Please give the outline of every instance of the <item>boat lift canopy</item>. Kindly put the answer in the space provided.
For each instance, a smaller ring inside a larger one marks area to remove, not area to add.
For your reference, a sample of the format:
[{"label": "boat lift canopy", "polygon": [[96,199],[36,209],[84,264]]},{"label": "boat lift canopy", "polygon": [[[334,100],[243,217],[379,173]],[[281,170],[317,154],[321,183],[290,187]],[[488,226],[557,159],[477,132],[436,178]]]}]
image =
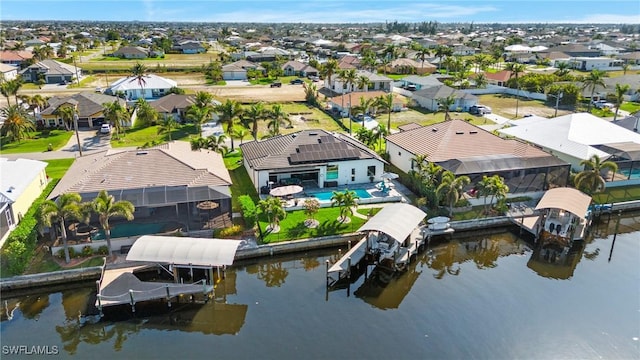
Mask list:
[{"label": "boat lift canopy", "polygon": [[418,208],[408,204],[400,203],[396,203],[386,206],[364,224],[358,231],[380,231],[395,239],[396,241],[401,242],[407,238],[426,216],[427,214]]},{"label": "boat lift canopy", "polygon": [[239,240],[198,238],[143,235],[131,247],[126,258],[129,261],[136,261],[160,263],[166,263],[178,265],[190,265],[212,267],[217,267],[229,265],[233,263],[237,249],[241,241]]},{"label": "boat lift canopy", "polygon": [[547,190],[535,208],[537,210],[551,208],[559,209],[567,211],[573,214],[581,219],[585,219],[587,212],[592,200],[592,198],[578,190],[572,188],[563,187]]}]

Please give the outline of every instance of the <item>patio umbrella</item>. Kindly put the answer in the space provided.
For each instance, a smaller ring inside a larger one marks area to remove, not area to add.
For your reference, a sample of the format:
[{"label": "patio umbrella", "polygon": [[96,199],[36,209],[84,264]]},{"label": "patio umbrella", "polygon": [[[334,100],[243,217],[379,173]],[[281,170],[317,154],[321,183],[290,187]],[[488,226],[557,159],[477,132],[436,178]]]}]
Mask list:
[{"label": "patio umbrella", "polygon": [[203,210],[212,210],[218,207],[218,205],[216,202],[212,201],[203,201],[203,202],[198,203],[196,207]]},{"label": "patio umbrella", "polygon": [[286,186],[278,187],[271,190],[270,193],[271,196],[277,196],[275,197],[286,196],[291,195],[299,193],[303,191],[303,187],[296,185],[288,185]]},{"label": "patio umbrella", "polygon": [[395,173],[387,172],[385,174],[384,172],[381,176],[382,179],[390,179],[388,180],[398,179],[399,177],[399,175]]}]

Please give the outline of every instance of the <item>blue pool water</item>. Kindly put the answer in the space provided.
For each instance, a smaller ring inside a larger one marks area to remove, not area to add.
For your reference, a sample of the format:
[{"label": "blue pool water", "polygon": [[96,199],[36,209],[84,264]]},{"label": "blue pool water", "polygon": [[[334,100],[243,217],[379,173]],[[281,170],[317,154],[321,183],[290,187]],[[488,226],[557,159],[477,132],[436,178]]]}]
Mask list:
[{"label": "blue pool water", "polygon": [[631,171],[628,169],[624,169],[620,170],[620,173],[624,175],[626,177],[630,179],[636,179],[640,178],[640,168],[636,168]]},{"label": "blue pool water", "polygon": [[[333,196],[333,191],[329,191],[325,192],[321,192],[310,194],[312,196],[316,198],[320,201],[330,201],[332,196]],[[358,197],[362,199],[371,198],[372,198],[371,194],[369,194],[366,190],[362,189],[358,189],[354,190],[349,190],[355,192]]]},{"label": "blue pool water", "polygon": [[[162,222],[158,223],[122,223],[111,227],[111,238],[130,237],[130,236],[155,234],[174,230],[182,226],[175,222]],[[92,236],[92,240],[105,240],[104,230],[100,230]]]}]

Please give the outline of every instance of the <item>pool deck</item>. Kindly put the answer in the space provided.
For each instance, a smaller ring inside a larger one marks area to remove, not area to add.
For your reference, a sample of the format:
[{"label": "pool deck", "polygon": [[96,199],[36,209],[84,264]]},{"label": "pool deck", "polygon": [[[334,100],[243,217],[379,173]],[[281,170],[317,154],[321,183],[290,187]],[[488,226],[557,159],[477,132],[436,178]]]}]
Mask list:
[{"label": "pool deck", "polygon": [[[314,199],[312,193],[325,192],[329,192],[351,190],[365,190],[372,196],[369,198],[362,198],[358,199],[358,205],[398,202],[409,202],[404,193],[408,193],[408,190],[401,184],[393,180],[388,180],[392,187],[386,194],[374,187],[378,182],[359,184],[352,184],[348,186],[342,186],[327,188],[313,188],[283,199],[284,207],[286,211],[292,211],[304,209],[304,201],[307,199]],[[320,207],[331,207],[331,201],[329,200],[319,200]],[[259,198],[266,199],[269,195],[262,194]]]}]

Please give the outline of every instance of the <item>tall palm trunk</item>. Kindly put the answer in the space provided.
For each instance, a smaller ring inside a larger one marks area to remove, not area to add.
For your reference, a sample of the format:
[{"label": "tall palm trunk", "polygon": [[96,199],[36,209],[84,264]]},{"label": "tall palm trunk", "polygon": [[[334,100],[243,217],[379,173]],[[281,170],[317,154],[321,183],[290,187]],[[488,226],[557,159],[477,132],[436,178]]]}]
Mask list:
[{"label": "tall palm trunk", "polygon": [[63,244],[63,248],[65,257],[65,262],[68,263],[70,262],[70,258],[69,251],[67,243],[67,238],[66,225],[64,219],[61,219],[60,223],[61,225],[61,235]]},{"label": "tall palm trunk", "polygon": [[111,242],[111,236],[110,229],[107,225],[107,228],[104,228],[105,236],[105,238],[107,242],[108,252],[108,256],[112,258],[113,254]]}]

